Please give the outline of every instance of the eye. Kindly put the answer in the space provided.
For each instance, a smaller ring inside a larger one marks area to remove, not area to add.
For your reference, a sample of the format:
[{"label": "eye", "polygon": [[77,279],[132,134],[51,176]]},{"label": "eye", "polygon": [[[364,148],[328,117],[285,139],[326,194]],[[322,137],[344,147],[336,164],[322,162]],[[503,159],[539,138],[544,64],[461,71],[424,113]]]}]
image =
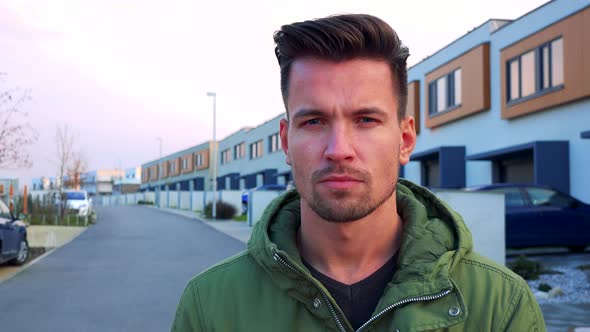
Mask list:
[{"label": "eye", "polygon": [[321,123],[320,119],[316,118],[311,119],[307,120],[304,123],[304,125],[311,126],[313,126],[321,124]]},{"label": "eye", "polygon": [[378,121],[377,119],[369,117],[362,117],[358,119],[358,123],[362,125],[368,125],[377,123]]}]

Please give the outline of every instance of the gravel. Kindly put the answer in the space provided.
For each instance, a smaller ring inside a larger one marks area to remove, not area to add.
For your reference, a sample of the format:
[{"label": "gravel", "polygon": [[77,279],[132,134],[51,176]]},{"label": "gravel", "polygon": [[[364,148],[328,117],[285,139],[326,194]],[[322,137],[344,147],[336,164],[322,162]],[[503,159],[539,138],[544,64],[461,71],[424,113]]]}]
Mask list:
[{"label": "gravel", "polygon": [[586,303],[590,303],[590,271],[583,271],[574,267],[562,266],[555,266],[550,268],[552,270],[561,272],[564,274],[541,274],[538,280],[533,280],[527,281],[533,292],[534,293],[539,291],[539,285],[542,283],[548,284],[553,288],[558,287],[562,289],[565,295],[546,299],[537,297],[538,304],[549,303],[569,303],[573,304]]}]

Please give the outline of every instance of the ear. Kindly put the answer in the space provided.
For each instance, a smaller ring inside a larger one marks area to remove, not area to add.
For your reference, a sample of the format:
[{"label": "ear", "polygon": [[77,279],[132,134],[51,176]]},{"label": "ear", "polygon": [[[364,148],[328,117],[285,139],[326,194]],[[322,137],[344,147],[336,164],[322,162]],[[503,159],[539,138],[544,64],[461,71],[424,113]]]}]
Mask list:
[{"label": "ear", "polygon": [[399,161],[400,165],[404,165],[408,163],[411,155],[415,147],[416,141],[416,136],[414,118],[410,116],[406,116],[405,118],[401,120],[400,127],[400,131],[401,137],[399,151]]},{"label": "ear", "polygon": [[280,120],[280,129],[279,133],[282,147],[283,150],[286,155],[286,164],[291,165],[291,162],[288,149],[289,148],[288,141],[288,132],[289,124],[288,120],[284,118]]}]

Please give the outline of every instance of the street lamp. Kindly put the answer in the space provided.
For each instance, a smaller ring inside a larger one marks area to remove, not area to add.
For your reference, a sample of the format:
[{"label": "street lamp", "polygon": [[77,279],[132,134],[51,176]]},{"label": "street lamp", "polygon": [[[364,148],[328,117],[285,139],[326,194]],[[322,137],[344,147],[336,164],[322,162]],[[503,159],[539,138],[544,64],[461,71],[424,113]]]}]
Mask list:
[{"label": "street lamp", "polygon": [[213,161],[213,196],[212,213],[212,217],[215,221],[216,217],[216,207],[217,197],[216,199],[217,191],[217,152],[216,145],[217,147],[216,136],[216,92],[207,92],[207,97],[213,97]]},{"label": "street lamp", "polygon": [[160,137],[155,138],[159,141],[159,157],[161,160],[162,156],[162,138]]}]

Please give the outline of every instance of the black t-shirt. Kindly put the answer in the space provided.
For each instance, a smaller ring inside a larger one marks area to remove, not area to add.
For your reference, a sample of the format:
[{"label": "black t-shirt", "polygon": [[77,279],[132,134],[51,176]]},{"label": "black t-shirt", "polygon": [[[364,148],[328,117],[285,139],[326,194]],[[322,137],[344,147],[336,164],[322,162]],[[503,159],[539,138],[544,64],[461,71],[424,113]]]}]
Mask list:
[{"label": "black t-shirt", "polygon": [[304,260],[303,261],[304,265],[308,268],[312,275],[322,283],[332,296],[354,329],[358,329],[363,324],[369,320],[379,301],[387,284],[391,281],[395,272],[397,263],[397,253],[392,257],[382,267],[366,278],[356,283],[349,285],[344,284],[333,279],[319,272]]}]

